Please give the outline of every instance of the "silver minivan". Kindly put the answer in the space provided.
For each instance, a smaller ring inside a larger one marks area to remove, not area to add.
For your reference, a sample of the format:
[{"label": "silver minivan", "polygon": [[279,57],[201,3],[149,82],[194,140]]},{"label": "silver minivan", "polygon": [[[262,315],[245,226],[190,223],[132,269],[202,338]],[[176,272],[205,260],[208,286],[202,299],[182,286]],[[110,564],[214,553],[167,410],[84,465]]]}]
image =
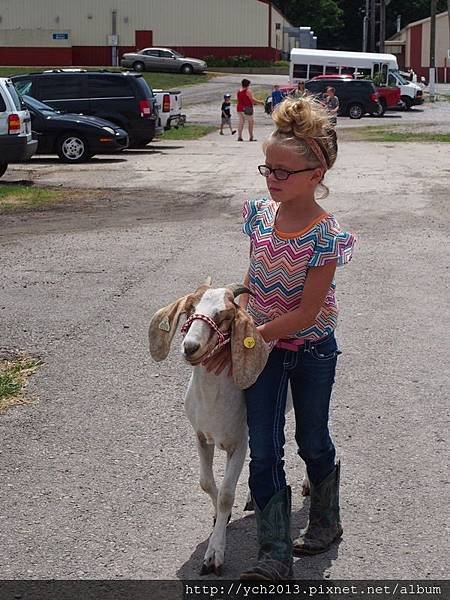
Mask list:
[{"label": "silver minivan", "polygon": [[22,162],[28,160],[36,151],[38,142],[32,139],[31,121],[29,112],[24,108],[15,88],[11,80],[7,78],[0,78],[0,177],[5,173],[9,162]]},{"label": "silver minivan", "polygon": [[146,70],[151,71],[157,71],[180,72],[185,74],[200,73],[207,69],[207,65],[205,61],[198,59],[185,57],[179,53],[167,48],[159,48],[154,47],[141,50],[134,53],[127,53],[122,56],[121,67],[130,68],[136,71],[141,72]]}]

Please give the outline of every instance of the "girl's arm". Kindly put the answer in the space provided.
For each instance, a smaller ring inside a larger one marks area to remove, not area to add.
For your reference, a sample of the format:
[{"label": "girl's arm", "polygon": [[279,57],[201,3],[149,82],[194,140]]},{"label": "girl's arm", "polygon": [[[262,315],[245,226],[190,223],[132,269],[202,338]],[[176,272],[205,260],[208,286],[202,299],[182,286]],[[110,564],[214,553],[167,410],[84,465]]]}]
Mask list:
[{"label": "girl's arm", "polygon": [[309,269],[305,282],[301,304],[299,308],[289,312],[274,319],[257,328],[266,342],[274,340],[282,339],[299,331],[307,328],[313,325],[322,307],[334,277],[337,261],[334,261],[324,266]]}]

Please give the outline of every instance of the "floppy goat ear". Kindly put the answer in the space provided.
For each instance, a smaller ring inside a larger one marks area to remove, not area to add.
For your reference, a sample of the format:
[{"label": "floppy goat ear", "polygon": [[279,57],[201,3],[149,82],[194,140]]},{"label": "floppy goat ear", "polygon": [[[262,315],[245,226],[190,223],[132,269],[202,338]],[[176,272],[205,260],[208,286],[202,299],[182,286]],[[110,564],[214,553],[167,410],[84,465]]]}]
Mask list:
[{"label": "floppy goat ear", "polygon": [[159,310],[155,313],[151,320],[149,328],[149,342],[150,354],[155,361],[159,362],[165,359],[169,352],[171,343],[178,325],[180,315],[186,312],[186,305],[190,295],[187,295]]},{"label": "floppy goat ear", "polygon": [[270,348],[265,342],[260,334],[257,330],[251,317],[241,307],[236,307],[236,311],[234,320],[232,324],[231,343],[231,347],[233,378],[235,383],[239,389],[245,389],[251,386],[255,382],[265,366],[270,352]]}]

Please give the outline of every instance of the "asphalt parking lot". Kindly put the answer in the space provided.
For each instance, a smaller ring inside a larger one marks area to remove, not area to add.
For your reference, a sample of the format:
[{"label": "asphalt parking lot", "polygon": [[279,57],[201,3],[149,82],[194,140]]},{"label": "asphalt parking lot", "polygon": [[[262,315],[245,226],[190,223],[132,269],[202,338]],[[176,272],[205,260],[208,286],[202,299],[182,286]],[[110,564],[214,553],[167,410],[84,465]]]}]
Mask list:
[{"label": "asphalt parking lot", "polygon": [[[30,382],[30,391],[40,399],[36,405],[11,409],[0,417],[2,443],[0,458],[4,492],[0,524],[3,579],[196,579],[211,528],[210,501],[198,486],[198,462],[194,438],[183,412],[182,397],[190,373],[175,347],[166,363],[154,364],[148,356],[146,332],[152,312],[192,290],[209,274],[218,285],[241,279],[247,268],[248,246],[240,227],[243,199],[265,194],[264,182],[255,169],[262,159],[260,144],[240,143],[214,132],[198,141],[156,142],[146,149],[108,158],[99,157],[82,166],[63,165],[43,157],[7,171],[4,181],[33,180],[36,184],[86,188],[86,200],[42,212],[1,215],[0,346],[22,349],[42,357],[43,365]],[[313,579],[446,579],[449,572],[448,444],[449,440],[448,309],[448,183],[450,171],[448,145],[433,143],[383,143],[343,141],[337,163],[326,179],[332,193],[323,205],[360,238],[353,261],[336,277],[341,311],[338,336],[342,351],[332,407],[332,431],[343,466],[342,495],[343,541],[323,555],[295,560],[295,577]],[[242,511],[246,494],[246,470],[244,466],[230,523],[224,579],[233,579],[251,562],[256,553],[255,519]],[[299,495],[304,468],[295,453],[292,418],[287,425],[286,465],[293,492],[293,520],[295,531],[306,522],[308,502]],[[400,117],[440,126],[450,102]],[[255,131],[260,141],[270,132],[270,121],[260,113]],[[214,82],[214,98],[220,85],[233,82]]]}]

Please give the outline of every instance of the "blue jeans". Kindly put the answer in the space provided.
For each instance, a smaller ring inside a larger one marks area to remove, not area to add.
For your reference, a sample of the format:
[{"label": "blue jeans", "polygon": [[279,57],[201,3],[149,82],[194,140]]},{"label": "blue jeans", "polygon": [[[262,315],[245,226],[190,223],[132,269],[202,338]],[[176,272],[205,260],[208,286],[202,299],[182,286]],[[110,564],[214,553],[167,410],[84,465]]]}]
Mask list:
[{"label": "blue jeans", "polygon": [[252,495],[261,511],[275,493],[287,486],[284,469],[285,412],[288,382],[291,386],[296,424],[295,438],[298,446],[298,453],[305,463],[310,480],[318,485],[335,467],[335,448],[328,430],[329,404],[334,380],[337,357],[340,353],[333,333],[315,342],[307,342],[297,352],[275,348],[271,352],[266,366],[256,382],[245,391],[249,432],[250,458],[251,456],[249,484]]}]

